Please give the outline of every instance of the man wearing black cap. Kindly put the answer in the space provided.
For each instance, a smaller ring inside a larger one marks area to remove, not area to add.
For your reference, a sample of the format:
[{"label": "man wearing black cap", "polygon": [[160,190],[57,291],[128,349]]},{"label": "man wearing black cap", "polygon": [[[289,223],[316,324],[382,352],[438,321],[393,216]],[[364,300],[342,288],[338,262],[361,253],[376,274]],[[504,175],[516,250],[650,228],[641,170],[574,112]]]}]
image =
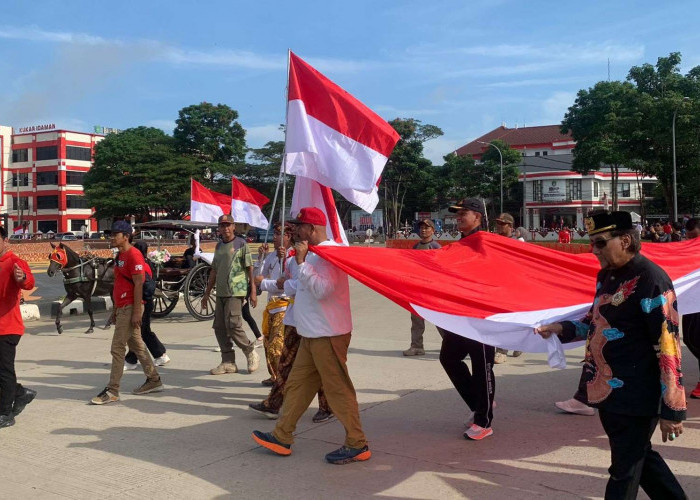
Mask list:
[{"label": "man wearing black cap", "polygon": [[[425,354],[423,343],[423,336],[425,329],[425,320],[421,317],[411,313],[411,343],[410,348],[402,352],[404,356],[416,356]],[[441,248],[440,244],[433,239],[435,228],[434,222],[430,219],[422,219],[419,225],[419,231],[420,241],[414,245],[413,249],[424,250],[437,249]]]},{"label": "man wearing black cap", "polygon": [[[233,347],[234,343],[242,350],[247,359],[247,369],[250,374],[259,368],[259,357],[255,350],[255,345],[248,338],[242,326],[242,314],[243,302],[248,294],[250,284],[254,283],[253,261],[248,245],[244,238],[234,235],[234,217],[228,213],[219,217],[218,226],[222,239],[216,246],[206,290],[202,298],[202,306],[207,310],[211,291],[216,286],[215,314],[213,327],[221,352],[221,363],[209,371],[213,375],[220,375],[238,372]],[[257,304],[257,287],[251,286],[249,301],[254,308]]]},{"label": "man wearing black cap", "polygon": [[[495,389],[495,383],[493,371],[495,348],[439,328],[443,336],[443,340],[440,355],[440,362],[460,395],[470,409],[470,413],[467,418],[467,428],[464,434],[465,439],[480,440],[494,434],[491,426],[493,415],[492,407]],[[456,213],[457,225],[464,239],[480,230],[484,209],[483,201],[475,198],[468,198],[448,208],[450,212]],[[468,354],[471,360],[472,368],[471,374],[464,360]]]},{"label": "man wearing black cap", "polygon": [[555,333],[563,343],[586,339],[586,347],[583,374],[588,404],[599,409],[600,420],[609,439],[612,460],[605,498],[636,498],[639,486],[652,498],[677,499],[686,498],[682,488],[663,459],[651,446],[650,440],[658,422],[663,441],[674,440],[682,434],[686,405],[681,373],[681,353],[675,292],[671,280],[661,268],[640,254],[641,244],[628,212],[601,212],[586,218],[585,222],[593,252],[600,262],[601,270],[598,274],[595,299],[587,315],[580,321],[567,321],[540,326],[535,332],[547,339]]},{"label": "man wearing black cap", "polygon": [[114,223],[111,229],[111,247],[119,249],[114,268],[115,280],[113,291],[114,308],[111,321],[115,326],[111,348],[112,362],[109,382],[106,388],[91,400],[91,404],[100,405],[111,403],[119,400],[120,381],[124,370],[124,364],[127,345],[141,364],[147,379],[143,385],[133,390],[133,394],[141,395],[153,392],[158,392],[164,389],[161,379],[147,350],[141,334],[144,273],[146,264],[142,253],[130,244],[130,239],[133,229],[128,222],[121,220]]}]

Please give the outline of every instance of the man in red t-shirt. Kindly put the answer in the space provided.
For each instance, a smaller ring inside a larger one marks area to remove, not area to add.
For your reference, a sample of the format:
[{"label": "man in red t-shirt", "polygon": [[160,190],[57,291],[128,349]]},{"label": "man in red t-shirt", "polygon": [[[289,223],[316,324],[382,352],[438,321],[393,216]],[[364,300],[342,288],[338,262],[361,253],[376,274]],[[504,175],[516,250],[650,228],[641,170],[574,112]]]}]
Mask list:
[{"label": "man in red t-shirt", "polygon": [[119,252],[115,265],[115,282],[113,290],[114,307],[111,320],[115,327],[111,348],[112,360],[110,379],[106,388],[91,400],[92,404],[100,405],[118,401],[120,380],[122,376],[127,345],[136,355],[147,378],[145,383],[131,392],[138,395],[162,391],[164,388],[159,375],[141,337],[140,329],[142,318],[142,299],[144,276],[146,264],[141,252],[130,244],[130,238],[133,231],[130,224],[125,221],[118,221],[113,224],[111,231],[111,246],[118,248]]},{"label": "man in red t-shirt", "polygon": [[24,333],[24,326],[20,309],[20,289],[31,290],[34,286],[35,280],[27,263],[11,252],[7,233],[5,227],[0,227],[0,428],[12,426],[15,422],[15,418],[36,395],[36,391],[22,387],[17,381],[14,364],[17,346],[21,337]]},{"label": "man in red t-shirt", "polygon": [[565,226],[559,231],[558,236],[559,243],[566,244],[572,243],[571,242],[571,234],[567,226]]}]

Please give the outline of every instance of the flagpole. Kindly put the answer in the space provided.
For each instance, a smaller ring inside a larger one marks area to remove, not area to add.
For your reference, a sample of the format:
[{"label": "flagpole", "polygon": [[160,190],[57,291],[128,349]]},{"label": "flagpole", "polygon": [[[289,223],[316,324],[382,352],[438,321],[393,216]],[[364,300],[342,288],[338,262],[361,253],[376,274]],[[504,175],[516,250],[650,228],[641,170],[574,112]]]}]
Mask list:
[{"label": "flagpole", "polygon": [[273,224],[273,219],[275,211],[276,203],[278,197],[279,189],[282,175],[282,171],[279,172],[275,193],[273,200],[269,221],[270,221],[266,230],[264,241],[263,243],[267,243],[269,235],[270,228]]},{"label": "flagpole", "polygon": [[[285,216],[286,214],[286,142],[288,123],[288,106],[289,84],[289,79],[291,55],[291,49],[288,48],[287,69],[287,82],[285,90],[285,116],[284,143],[282,161],[282,205],[281,228],[281,243],[284,247]],[[281,268],[283,271],[286,263],[286,255],[281,260]]]}]

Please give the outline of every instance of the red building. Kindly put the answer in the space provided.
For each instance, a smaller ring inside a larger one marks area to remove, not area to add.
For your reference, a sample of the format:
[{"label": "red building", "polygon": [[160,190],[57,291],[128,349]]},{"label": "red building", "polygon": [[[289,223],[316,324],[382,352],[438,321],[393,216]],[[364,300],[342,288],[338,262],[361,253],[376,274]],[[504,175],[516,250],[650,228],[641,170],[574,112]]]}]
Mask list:
[{"label": "red building", "polygon": [[30,233],[42,232],[91,231],[97,230],[97,222],[92,216],[93,211],[88,205],[83,193],[83,178],[92,165],[94,145],[103,139],[103,135],[50,129],[52,125],[21,128],[18,133],[13,133],[10,127],[0,127],[1,150],[0,167],[2,171],[2,196],[0,200],[0,213],[7,213],[11,221],[10,225],[15,229],[23,227]]}]

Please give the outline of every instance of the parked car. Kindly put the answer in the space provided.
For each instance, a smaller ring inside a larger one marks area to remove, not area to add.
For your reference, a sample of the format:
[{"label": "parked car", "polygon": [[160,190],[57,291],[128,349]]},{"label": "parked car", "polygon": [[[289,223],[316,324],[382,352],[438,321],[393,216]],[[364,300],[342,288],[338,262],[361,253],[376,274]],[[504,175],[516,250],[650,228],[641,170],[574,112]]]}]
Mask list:
[{"label": "parked car", "polygon": [[104,232],[100,231],[101,232],[94,232],[89,235],[88,239],[100,240],[105,239],[105,236]]},{"label": "parked car", "polygon": [[58,233],[54,236],[56,240],[65,241],[75,241],[78,239],[73,232],[65,232],[63,233]]},{"label": "parked car", "polygon": [[27,240],[32,238],[32,234],[28,233],[23,233],[25,234],[11,234],[9,237],[10,240],[13,241]]},{"label": "parked car", "polygon": [[157,235],[155,232],[147,231],[140,231],[135,237],[136,239],[140,239],[147,240],[157,239]]}]

